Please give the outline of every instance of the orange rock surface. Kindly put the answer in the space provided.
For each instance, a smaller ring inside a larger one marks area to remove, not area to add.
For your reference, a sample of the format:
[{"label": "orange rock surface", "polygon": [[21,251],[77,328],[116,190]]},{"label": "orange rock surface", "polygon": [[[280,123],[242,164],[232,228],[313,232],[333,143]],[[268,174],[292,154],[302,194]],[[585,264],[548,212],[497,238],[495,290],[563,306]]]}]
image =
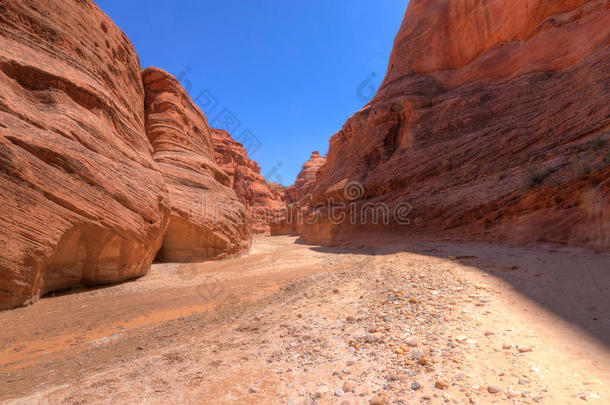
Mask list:
[{"label": "orange rock surface", "polygon": [[152,156],[152,150],[144,129],[144,95],[138,58],[128,38],[91,2],[68,0],[41,1],[3,0],[0,4],[0,195],[0,309],[35,301],[41,294],[79,284],[89,285],[119,281],[142,275],[147,271],[161,243],[169,212],[167,189]]},{"label": "orange rock surface", "polygon": [[148,69],[142,72],[137,55],[127,37],[91,2],[60,0],[52,2],[6,0],[0,3],[0,207],[0,248],[0,309],[36,301],[41,294],[78,285],[93,285],[121,281],[146,274],[155,256],[160,260],[187,261],[221,258],[248,250],[251,240],[251,219],[231,187],[233,179],[217,166],[212,138],[206,119],[175,79],[159,69]]},{"label": "orange rock surface", "polygon": [[183,262],[217,259],[241,253],[249,248],[251,239],[251,221],[245,207],[239,201],[231,186],[232,178],[217,166],[212,135],[205,116],[174,77],[160,69],[148,67],[142,74],[146,95],[145,102],[146,132],[154,150],[154,158],[166,182],[169,192],[171,211],[169,226],[157,257],[160,261]]},{"label": "orange rock surface", "polygon": [[268,233],[270,224],[274,218],[274,213],[285,206],[283,187],[272,183],[267,183],[265,179],[260,173],[260,168],[256,162],[248,158],[247,153],[242,144],[234,140],[227,131],[213,128],[211,130],[215,153],[216,163],[228,174],[230,184],[241,202],[247,207],[253,222],[253,232],[258,233]]},{"label": "orange rock surface", "polygon": [[285,190],[287,203],[292,203],[297,202],[304,198],[308,199],[310,190],[315,181],[318,170],[323,166],[326,161],[326,158],[321,156],[318,151],[313,151],[311,156],[304,164],[301,171],[300,171],[294,184]]},{"label": "orange rock surface", "polygon": [[[541,0],[480,2],[476,0],[450,1],[419,0],[410,2],[391,54],[387,74],[374,99],[354,115],[331,140],[326,164],[321,168],[312,190],[311,212],[319,217],[299,230],[308,240],[331,243],[351,235],[345,231],[397,230],[516,242],[553,242],[586,246],[603,250],[610,250],[610,75],[610,5],[607,1]],[[358,220],[331,218],[329,200],[334,204],[347,203],[357,212]],[[371,204],[382,204],[389,215],[389,224],[373,223]],[[283,231],[280,223],[273,231]]]}]

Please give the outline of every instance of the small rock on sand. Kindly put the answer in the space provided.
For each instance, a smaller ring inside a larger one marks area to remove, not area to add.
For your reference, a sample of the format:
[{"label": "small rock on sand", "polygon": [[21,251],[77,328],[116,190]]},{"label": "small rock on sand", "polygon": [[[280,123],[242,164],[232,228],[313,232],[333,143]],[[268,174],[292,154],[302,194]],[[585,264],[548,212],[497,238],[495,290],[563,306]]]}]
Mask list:
[{"label": "small rock on sand", "polygon": [[488,385],[487,387],[487,391],[492,394],[495,394],[501,391],[501,388],[495,385]]},{"label": "small rock on sand", "polygon": [[447,389],[449,386],[449,382],[445,380],[441,379],[440,379],[436,381],[434,386],[439,389]]},{"label": "small rock on sand", "polygon": [[377,395],[370,399],[369,404],[370,405],[386,405],[387,403],[387,399],[383,397]]}]

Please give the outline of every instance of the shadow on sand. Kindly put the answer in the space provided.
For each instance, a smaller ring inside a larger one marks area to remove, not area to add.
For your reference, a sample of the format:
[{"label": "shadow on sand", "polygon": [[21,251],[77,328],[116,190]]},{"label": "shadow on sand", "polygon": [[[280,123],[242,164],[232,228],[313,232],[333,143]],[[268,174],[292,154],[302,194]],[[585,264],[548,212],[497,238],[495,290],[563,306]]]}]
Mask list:
[{"label": "shadow on sand", "polygon": [[[342,254],[388,255],[403,252],[457,261],[464,265],[474,268],[510,283],[514,289],[545,309],[582,329],[610,349],[610,253],[593,253],[576,249],[541,246],[530,248],[475,242],[415,241],[396,241],[388,243],[382,243],[377,246],[365,243],[351,247],[337,247],[311,246],[312,250],[329,253]],[[297,243],[308,244],[300,239]]]}]

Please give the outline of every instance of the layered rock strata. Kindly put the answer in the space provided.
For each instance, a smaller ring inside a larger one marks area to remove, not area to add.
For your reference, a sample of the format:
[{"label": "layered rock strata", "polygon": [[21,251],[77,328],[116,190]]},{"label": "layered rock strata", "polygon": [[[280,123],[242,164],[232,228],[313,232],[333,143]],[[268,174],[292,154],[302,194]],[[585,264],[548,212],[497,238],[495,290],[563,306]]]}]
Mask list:
[{"label": "layered rock strata", "polygon": [[282,186],[266,182],[265,178],[260,173],[261,169],[256,162],[248,158],[247,153],[242,144],[234,140],[227,131],[218,129],[211,129],[215,152],[215,156],[218,166],[228,174],[230,184],[239,199],[246,207],[252,219],[254,233],[268,233],[270,225],[275,219],[275,214],[285,206],[285,200]]},{"label": "layered rock strata", "polygon": [[92,2],[61,0],[49,2],[21,0],[3,0],[0,4],[0,210],[0,309],[34,301],[42,294],[79,284],[92,285],[119,281],[139,276],[146,273],[161,243],[168,221],[169,206],[167,189],[152,155],[152,149],[145,132],[144,95],[138,58],[130,42],[120,30]]},{"label": "layered rock strata", "polygon": [[[334,243],[349,231],[381,231],[392,230],[524,243],[545,242],[580,245],[608,251],[610,244],[610,75],[610,6],[607,1],[565,0],[542,0],[481,2],[476,0],[450,1],[419,0],[410,2],[391,54],[387,74],[374,99],[349,119],[341,130],[331,138],[326,164],[321,168],[311,189],[310,211],[320,218],[299,230],[307,240]],[[330,208],[354,203],[359,221],[331,219]],[[371,204],[387,214],[389,222],[374,221]],[[282,232],[282,224],[277,224],[274,232]]]},{"label": "layered rock strata", "polygon": [[251,221],[245,206],[239,202],[231,186],[231,177],[217,166],[211,130],[204,115],[174,77],[158,68],[148,68],[143,71],[142,76],[146,94],[145,103],[146,132],[153,149],[153,156],[168,188],[171,211],[169,226],[157,257],[159,261],[184,262],[217,259],[242,253],[249,248],[251,237]]}]

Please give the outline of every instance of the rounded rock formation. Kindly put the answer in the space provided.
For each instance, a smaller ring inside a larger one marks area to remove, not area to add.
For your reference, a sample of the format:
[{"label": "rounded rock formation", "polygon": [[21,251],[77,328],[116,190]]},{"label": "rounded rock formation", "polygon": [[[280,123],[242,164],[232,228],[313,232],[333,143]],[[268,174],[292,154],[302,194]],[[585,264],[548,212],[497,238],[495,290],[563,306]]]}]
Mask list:
[{"label": "rounded rock formation", "polygon": [[231,188],[231,178],[217,166],[211,132],[205,116],[174,77],[159,68],[147,68],[142,73],[146,95],[145,102],[146,131],[154,152],[153,156],[168,187],[171,210],[169,226],[157,257],[160,262],[187,262],[221,258],[242,253],[249,248],[251,240],[251,220],[243,204],[239,202],[235,193]]},{"label": "rounded rock formation", "polygon": [[42,294],[80,284],[90,285],[115,282],[146,274],[161,243],[167,224],[169,211],[167,189],[152,156],[152,150],[144,129],[144,95],[138,58],[129,40],[95,4],[87,1],[61,0],[47,1],[3,0],[0,4],[0,188],[2,196],[0,204],[0,309],[34,301]]},{"label": "rounded rock formation", "polygon": [[310,157],[303,165],[301,171],[300,171],[294,184],[285,190],[287,204],[299,202],[303,198],[308,196],[311,188],[315,182],[317,173],[326,161],[326,158],[320,155],[318,151],[313,151]]}]

